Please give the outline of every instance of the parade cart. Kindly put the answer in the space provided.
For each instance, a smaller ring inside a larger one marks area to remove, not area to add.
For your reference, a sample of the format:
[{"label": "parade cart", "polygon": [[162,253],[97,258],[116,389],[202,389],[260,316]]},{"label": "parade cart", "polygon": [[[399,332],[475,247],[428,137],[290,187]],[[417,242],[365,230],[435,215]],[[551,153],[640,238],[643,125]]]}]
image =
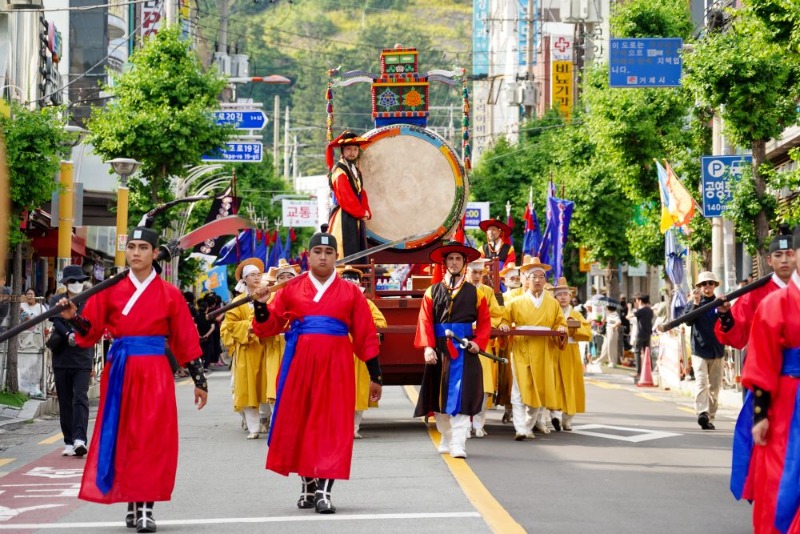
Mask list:
[{"label": "parade cart", "polygon": [[[433,277],[423,274],[421,266],[430,266],[429,254],[455,232],[465,213],[469,190],[470,152],[469,123],[469,94],[463,69],[449,71],[435,70],[422,74],[418,72],[418,53],[416,48],[397,47],[380,52],[381,73],[376,75],[363,71],[340,72],[332,68],[326,94],[328,142],[334,138],[334,95],[338,88],[360,83],[370,83],[372,92],[372,117],[376,128],[362,135],[369,142],[363,149],[359,164],[369,196],[372,218],[366,223],[369,246],[378,246],[400,240],[398,244],[370,255],[367,264],[358,266],[365,271],[366,296],[374,302],[386,318],[388,326],[379,330],[383,337],[380,356],[384,382],[388,385],[420,384],[424,367],[422,351],[414,348],[413,343],[422,298]],[[459,155],[445,140],[427,127],[430,82],[462,87],[462,151]],[[376,274],[376,265],[406,265],[404,278],[387,287]],[[515,332],[525,335],[553,335],[553,332]],[[495,330],[493,336],[509,335]],[[416,236],[410,240],[403,240],[405,236]],[[495,262],[493,273],[499,271]],[[499,290],[495,275],[495,289]]]}]

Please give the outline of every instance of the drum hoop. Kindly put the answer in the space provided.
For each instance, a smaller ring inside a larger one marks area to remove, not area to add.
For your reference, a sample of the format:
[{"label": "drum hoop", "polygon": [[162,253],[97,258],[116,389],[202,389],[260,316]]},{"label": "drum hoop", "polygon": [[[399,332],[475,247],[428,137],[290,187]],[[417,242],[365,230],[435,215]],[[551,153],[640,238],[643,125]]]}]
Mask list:
[{"label": "drum hoop", "polygon": [[[431,243],[441,240],[447,232],[457,225],[465,213],[468,193],[468,186],[465,169],[452,147],[448,145],[446,141],[433,131],[416,126],[399,124],[378,128],[366,133],[364,137],[372,143],[384,139],[401,135],[407,135],[417,137],[431,144],[440,151],[450,166],[453,173],[455,189],[455,201],[450,211],[441,225],[424,237],[392,247],[397,250],[408,250],[421,248]],[[367,228],[367,237],[381,244],[390,241],[376,234]]]}]

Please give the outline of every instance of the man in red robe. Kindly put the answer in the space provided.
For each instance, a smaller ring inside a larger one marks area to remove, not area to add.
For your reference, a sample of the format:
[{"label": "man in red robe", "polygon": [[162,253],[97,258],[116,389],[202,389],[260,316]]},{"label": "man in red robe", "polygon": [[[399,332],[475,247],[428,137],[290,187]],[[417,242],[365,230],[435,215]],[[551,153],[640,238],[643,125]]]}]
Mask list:
[{"label": "man in red robe", "polygon": [[[735,428],[731,488],[737,500],[743,497],[753,502],[753,524],[755,533],[800,533],[800,395],[800,285],[800,275],[795,269],[786,288],[774,291],[765,298],[756,311],[748,344],[748,354],[742,377],[742,383],[749,391]],[[800,244],[800,226],[794,229],[794,245]]]},{"label": "man in red robe", "polygon": [[[329,144],[326,156],[330,170],[331,166],[330,185],[333,197],[331,214],[329,220],[330,231],[337,239],[339,257],[346,257],[366,249],[366,221],[372,217],[367,195],[363,185],[363,177],[357,163],[361,149],[369,142],[350,131],[346,131]],[[334,166],[331,155],[334,147],[341,148],[341,158]]]},{"label": "man in red robe", "polygon": [[[79,493],[81,499],[102,503],[127,502],[126,527],[137,527],[137,532],[156,532],[156,525],[152,513],[153,501],[170,501],[175,479],[178,456],[178,434],[174,379],[170,362],[164,354],[167,343],[179,365],[187,365],[195,384],[194,397],[198,410],[207,402],[207,382],[204,376],[198,332],[181,291],[162,280],[153,264],[158,240],[158,233],[148,228],[130,229],[125,256],[131,271],[126,279],[90,298],[79,316],[73,303],[60,315],[74,327],[78,346],[91,347],[101,339],[106,329],[114,339],[101,380],[100,405]],[[67,304],[63,298],[58,304]]]},{"label": "man in red robe", "polygon": [[773,271],[772,279],[764,285],[738,298],[732,306],[729,302],[718,308],[720,320],[715,326],[715,335],[721,343],[741,350],[745,347],[749,338],[753,320],[757,308],[767,295],[781,288],[785,288],[796,268],[796,257],[792,237],[787,231],[772,239],[769,248],[769,254],[766,262]]},{"label": "man in red robe", "polygon": [[[482,367],[477,352],[486,348],[491,332],[491,317],[485,295],[466,280],[465,266],[480,257],[480,252],[457,242],[450,242],[430,253],[432,263],[445,264],[447,272],[443,280],[426,290],[420,309],[414,347],[424,350],[425,370],[414,417],[421,417],[433,412],[437,427],[442,437],[438,450],[455,458],[466,458],[466,441],[470,426],[470,417],[479,414],[483,408],[484,396]],[[470,340],[466,350],[446,336],[446,330],[450,330],[461,339]]]},{"label": "man in red robe", "polygon": [[353,355],[366,362],[370,377],[370,401],[380,400],[382,379],[377,357],[379,352],[378,338],[370,308],[358,287],[338,277],[335,268],[337,244],[335,236],[327,233],[316,233],[309,242],[309,272],[290,280],[268,304],[269,288],[263,286],[255,291],[253,331],[260,337],[270,337],[285,331],[286,347],[278,380],[277,396],[272,418],[266,468],[281,474],[298,473],[302,479],[302,492],[296,506],[303,509],[314,509],[319,513],[336,513],[329,496],[334,479],[349,479],[353,448],[355,397],[355,374],[353,370]]}]

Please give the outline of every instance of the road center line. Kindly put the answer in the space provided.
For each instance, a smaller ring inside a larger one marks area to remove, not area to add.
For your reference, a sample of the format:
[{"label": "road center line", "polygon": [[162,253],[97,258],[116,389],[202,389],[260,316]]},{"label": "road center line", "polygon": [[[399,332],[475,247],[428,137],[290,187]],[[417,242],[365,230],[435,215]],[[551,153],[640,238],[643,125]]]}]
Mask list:
[{"label": "road center line", "polygon": [[[519,524],[512,517],[494,497],[471,469],[466,461],[452,458],[448,455],[441,455],[454,477],[469,500],[493,532],[506,534],[525,533],[525,529]],[[419,393],[411,386],[404,386],[404,390],[412,404],[416,405]],[[435,425],[428,426],[428,434],[436,447],[440,440],[440,435],[436,429]]]},{"label": "road center line", "polygon": [[63,439],[63,433],[60,432],[56,434],[39,442],[38,445],[49,445],[57,442],[58,441]]}]

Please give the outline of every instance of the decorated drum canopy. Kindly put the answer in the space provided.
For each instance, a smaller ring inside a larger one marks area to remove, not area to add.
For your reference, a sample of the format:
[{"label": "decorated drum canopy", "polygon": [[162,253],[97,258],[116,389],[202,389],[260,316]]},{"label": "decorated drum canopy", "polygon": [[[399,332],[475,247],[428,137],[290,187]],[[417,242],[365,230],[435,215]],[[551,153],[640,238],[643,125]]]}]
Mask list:
[{"label": "decorated drum canopy", "polygon": [[402,124],[375,129],[364,135],[370,142],[365,149],[359,163],[372,212],[372,219],[367,222],[368,237],[380,244],[423,233],[422,238],[393,247],[397,249],[417,249],[439,240],[457,225],[465,212],[468,195],[468,185],[463,167],[458,156],[442,138],[429,130],[415,126]]}]

